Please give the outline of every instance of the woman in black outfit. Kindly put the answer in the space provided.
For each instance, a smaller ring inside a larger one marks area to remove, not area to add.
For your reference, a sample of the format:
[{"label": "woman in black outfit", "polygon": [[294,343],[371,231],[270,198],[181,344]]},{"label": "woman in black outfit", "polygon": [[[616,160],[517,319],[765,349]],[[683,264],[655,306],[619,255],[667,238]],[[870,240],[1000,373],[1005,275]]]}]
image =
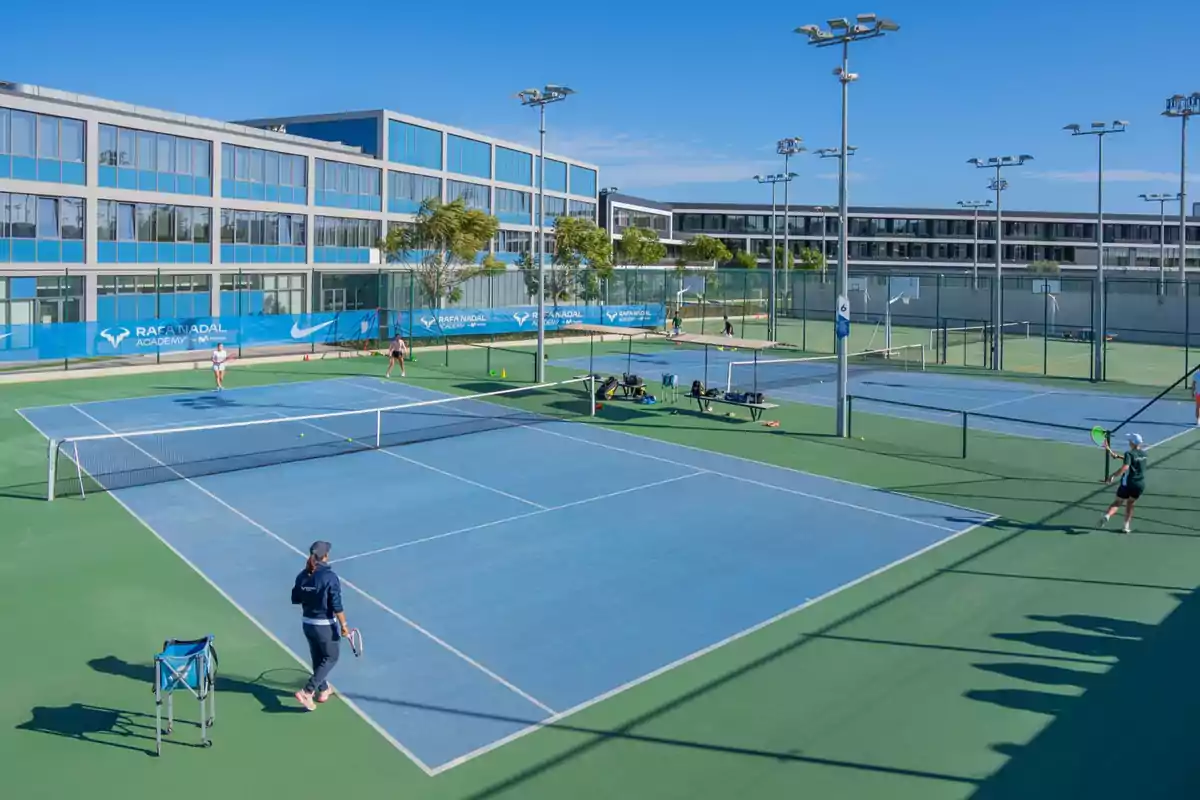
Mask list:
[{"label": "woman in black outfit", "polygon": [[309,711],[315,710],[317,703],[325,703],[333,693],[327,679],[339,656],[339,641],[350,634],[343,608],[340,581],[329,565],[330,542],[318,541],[312,544],[305,568],[296,578],[291,597],[292,603],[302,607],[304,632],[309,646],[314,673],[306,684],[295,696],[302,706]]}]

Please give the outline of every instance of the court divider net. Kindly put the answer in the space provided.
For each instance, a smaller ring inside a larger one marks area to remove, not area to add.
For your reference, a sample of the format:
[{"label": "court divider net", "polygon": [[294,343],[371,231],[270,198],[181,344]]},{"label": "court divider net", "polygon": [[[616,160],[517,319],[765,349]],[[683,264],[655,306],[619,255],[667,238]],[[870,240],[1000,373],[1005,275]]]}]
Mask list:
[{"label": "court divider net", "polygon": [[373,408],[289,416],[244,421],[137,431],[111,431],[103,434],[69,437],[48,442],[48,499],[160,483],[399,446],[583,417],[594,413],[594,378],[582,377],[564,381]]},{"label": "court divider net", "polygon": [[[763,358],[730,362],[728,366],[726,391],[761,391],[802,386],[837,380],[838,358],[835,354],[792,358]],[[852,373],[865,370],[920,371],[925,369],[925,348],[920,343],[895,347],[855,352],[847,354],[848,370]]]}]

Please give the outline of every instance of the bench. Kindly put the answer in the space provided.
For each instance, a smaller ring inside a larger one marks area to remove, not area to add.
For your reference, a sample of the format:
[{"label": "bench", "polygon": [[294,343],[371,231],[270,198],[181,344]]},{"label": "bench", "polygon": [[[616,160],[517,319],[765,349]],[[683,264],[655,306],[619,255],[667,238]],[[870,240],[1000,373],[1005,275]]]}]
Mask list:
[{"label": "bench", "polygon": [[764,411],[778,408],[778,404],[768,403],[748,403],[729,400],[721,396],[712,397],[693,394],[690,396],[697,401],[699,409],[703,413],[710,412],[712,403],[722,404],[749,409],[752,421],[759,421]]}]

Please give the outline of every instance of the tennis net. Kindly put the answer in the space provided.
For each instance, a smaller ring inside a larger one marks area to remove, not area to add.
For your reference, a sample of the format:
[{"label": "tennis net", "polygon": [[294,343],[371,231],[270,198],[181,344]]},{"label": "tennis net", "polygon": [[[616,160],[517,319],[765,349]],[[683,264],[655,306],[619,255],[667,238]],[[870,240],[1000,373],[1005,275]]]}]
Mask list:
[{"label": "tennis net", "polygon": [[48,499],[194,478],[287,463],[343,455],[586,416],[594,412],[590,377],[571,380],[374,408],[196,426],[100,434],[66,438],[49,442]]},{"label": "tennis net", "polygon": [[[990,340],[996,326],[988,325],[944,327],[929,329],[929,348],[935,353],[941,353],[944,347],[973,344]],[[1001,336],[1017,338],[1029,338],[1031,325],[1029,321],[1003,323],[1000,327]]]},{"label": "tennis net", "polygon": [[[836,355],[795,358],[762,358],[755,361],[747,360],[730,362],[728,366],[727,391],[761,391],[774,388],[786,388],[837,380],[838,359]],[[925,369],[925,347],[920,344],[864,351],[847,354],[848,368],[851,373],[865,370],[918,371]]]}]

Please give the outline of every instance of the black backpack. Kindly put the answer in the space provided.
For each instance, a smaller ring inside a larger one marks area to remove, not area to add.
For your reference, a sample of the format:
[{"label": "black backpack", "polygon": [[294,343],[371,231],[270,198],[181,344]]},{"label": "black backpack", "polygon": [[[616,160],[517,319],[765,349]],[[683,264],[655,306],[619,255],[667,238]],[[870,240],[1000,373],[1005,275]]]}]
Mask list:
[{"label": "black backpack", "polygon": [[704,396],[704,386],[700,380],[693,380],[691,388],[691,396],[696,397]]},{"label": "black backpack", "polygon": [[596,393],[596,400],[611,400],[613,397],[618,386],[618,382],[616,378],[611,376],[606,378]]}]

